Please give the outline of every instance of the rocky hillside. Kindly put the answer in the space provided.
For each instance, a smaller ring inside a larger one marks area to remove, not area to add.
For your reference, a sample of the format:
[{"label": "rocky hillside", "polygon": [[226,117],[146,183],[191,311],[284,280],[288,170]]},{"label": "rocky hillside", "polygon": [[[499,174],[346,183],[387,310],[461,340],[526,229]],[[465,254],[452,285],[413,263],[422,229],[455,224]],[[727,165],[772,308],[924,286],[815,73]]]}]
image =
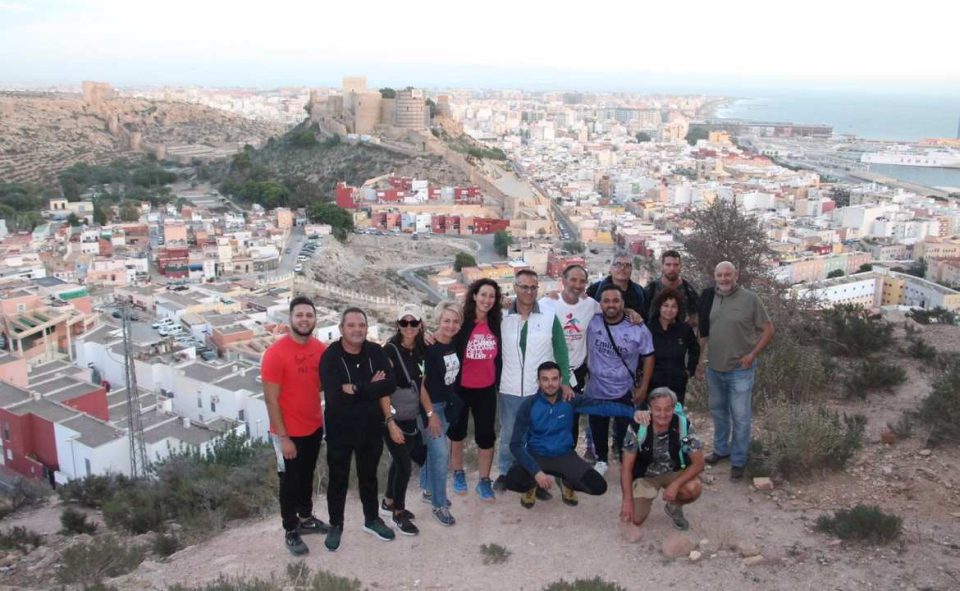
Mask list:
[{"label": "rocky hillside", "polygon": [[[104,164],[118,158],[128,158],[134,155],[125,140],[109,132],[106,121],[96,110],[85,104],[79,94],[29,93],[0,93],[0,181],[39,182],[52,180],[58,172],[77,162]],[[172,145],[191,144],[215,145],[228,143],[257,141],[264,142],[269,138],[283,133],[284,127],[280,124],[248,120],[232,114],[197,105],[122,98],[110,100],[110,107],[117,112],[120,125],[131,131],[140,131],[144,142]]]},{"label": "rocky hillside", "polygon": [[469,177],[461,170],[438,156],[423,155],[414,157],[372,145],[362,144],[355,145],[344,142],[322,142],[312,147],[298,146],[289,141],[276,141],[255,152],[252,157],[253,163],[267,168],[273,177],[288,179],[302,179],[317,186],[324,195],[330,195],[337,182],[344,181],[354,186],[358,186],[372,178],[391,173],[430,181],[445,186],[470,185]]}]

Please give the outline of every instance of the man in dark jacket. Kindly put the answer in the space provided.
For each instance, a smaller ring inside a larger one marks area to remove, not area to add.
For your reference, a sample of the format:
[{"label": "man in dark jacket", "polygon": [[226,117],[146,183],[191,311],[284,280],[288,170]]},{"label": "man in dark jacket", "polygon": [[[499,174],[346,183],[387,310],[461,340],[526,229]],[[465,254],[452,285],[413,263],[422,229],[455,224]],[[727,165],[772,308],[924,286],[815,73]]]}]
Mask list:
[{"label": "man in dark jacket", "polygon": [[634,311],[642,317],[645,322],[648,318],[649,308],[649,301],[646,297],[643,287],[631,280],[633,269],[633,259],[629,252],[619,250],[611,263],[610,274],[605,278],[590,285],[586,292],[588,296],[599,302],[603,291],[606,286],[612,284],[619,288],[625,304],[625,308]]},{"label": "man in dark jacket", "polygon": [[325,423],[327,431],[327,456],[329,473],[328,504],[330,527],[325,543],[328,550],[335,551],[339,548],[344,524],[344,511],[351,459],[355,453],[359,492],[365,518],[363,530],[383,540],[392,540],[396,534],[378,516],[378,493],[377,470],[383,447],[383,424],[393,420],[389,405],[380,401],[395,391],[396,382],[388,359],[378,344],[367,341],[367,317],[359,308],[349,308],[343,312],[340,323],[341,339],[329,346],[321,361],[320,372],[325,402]]},{"label": "man in dark jacket", "polygon": [[653,308],[653,303],[660,292],[667,288],[676,289],[682,296],[679,320],[686,321],[695,328],[698,324],[700,300],[700,295],[695,287],[688,281],[681,276],[681,254],[675,250],[666,250],[661,256],[661,276],[657,279],[650,281],[645,288],[646,302],[651,305],[647,318],[651,319],[657,315],[657,310]]},{"label": "man in dark jacket", "polygon": [[523,507],[530,508],[534,505],[538,488],[549,489],[552,474],[561,490],[564,503],[573,506],[578,504],[575,491],[581,491],[591,495],[600,495],[606,493],[607,485],[602,475],[595,470],[575,452],[572,434],[572,423],[576,412],[609,416],[631,417],[644,422],[646,413],[635,411],[629,406],[614,402],[591,399],[580,394],[569,401],[562,400],[560,366],[551,360],[538,365],[537,377],[539,389],[536,394],[525,399],[518,412],[510,443],[510,449],[517,461],[509,470],[504,481],[506,489],[522,493],[521,502]]}]

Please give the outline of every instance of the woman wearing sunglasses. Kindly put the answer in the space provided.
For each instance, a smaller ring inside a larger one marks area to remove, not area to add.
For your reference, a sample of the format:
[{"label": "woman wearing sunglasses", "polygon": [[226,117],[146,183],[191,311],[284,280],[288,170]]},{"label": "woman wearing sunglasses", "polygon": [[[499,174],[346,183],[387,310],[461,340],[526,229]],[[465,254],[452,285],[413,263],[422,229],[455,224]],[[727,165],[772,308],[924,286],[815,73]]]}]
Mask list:
[{"label": "woman wearing sunglasses", "polygon": [[392,459],[388,474],[386,491],[380,507],[381,514],[392,518],[394,523],[402,534],[414,536],[420,532],[413,522],[414,514],[405,508],[406,493],[412,470],[412,461],[423,443],[417,424],[417,416],[419,412],[424,359],[426,348],[423,335],[424,330],[420,308],[409,303],[401,309],[397,321],[397,331],[383,348],[393,368],[398,387],[391,399],[391,410],[395,419],[386,423],[384,436],[386,445]]}]

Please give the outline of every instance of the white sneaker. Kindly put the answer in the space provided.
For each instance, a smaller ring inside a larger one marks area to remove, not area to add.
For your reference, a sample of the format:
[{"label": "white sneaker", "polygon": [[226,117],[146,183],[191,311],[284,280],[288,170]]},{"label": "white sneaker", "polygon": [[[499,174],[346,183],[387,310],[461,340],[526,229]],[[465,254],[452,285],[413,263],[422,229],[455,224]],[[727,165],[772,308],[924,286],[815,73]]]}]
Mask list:
[{"label": "white sneaker", "polygon": [[597,472],[602,476],[606,476],[605,475],[609,467],[607,462],[601,461],[597,461],[593,467],[593,469]]}]

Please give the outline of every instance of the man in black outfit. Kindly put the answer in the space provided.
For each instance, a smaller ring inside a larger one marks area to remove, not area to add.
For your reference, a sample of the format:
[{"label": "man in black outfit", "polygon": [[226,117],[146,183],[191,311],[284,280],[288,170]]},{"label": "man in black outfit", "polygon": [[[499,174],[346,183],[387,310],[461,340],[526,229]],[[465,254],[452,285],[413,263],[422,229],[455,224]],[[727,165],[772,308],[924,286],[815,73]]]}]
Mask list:
[{"label": "man in black outfit", "polygon": [[661,254],[661,276],[649,282],[645,288],[645,300],[651,307],[647,316],[648,320],[656,316],[659,312],[654,308],[653,303],[657,296],[662,290],[670,288],[677,290],[682,295],[680,315],[678,320],[687,322],[695,329],[698,324],[698,315],[700,304],[700,295],[695,286],[681,276],[681,254],[675,250],[667,250]]},{"label": "man in black outfit", "polygon": [[396,534],[378,516],[378,493],[377,470],[383,447],[383,424],[392,420],[392,416],[385,417],[379,400],[395,391],[396,383],[390,364],[380,345],[367,341],[367,316],[360,308],[349,308],[343,312],[340,324],[341,338],[328,348],[321,361],[320,374],[325,400],[325,423],[327,431],[327,458],[329,471],[328,504],[330,527],[325,543],[328,550],[335,551],[339,548],[344,524],[344,510],[348,484],[351,457],[355,454],[359,489],[365,520],[363,530],[385,541],[393,540]]}]

